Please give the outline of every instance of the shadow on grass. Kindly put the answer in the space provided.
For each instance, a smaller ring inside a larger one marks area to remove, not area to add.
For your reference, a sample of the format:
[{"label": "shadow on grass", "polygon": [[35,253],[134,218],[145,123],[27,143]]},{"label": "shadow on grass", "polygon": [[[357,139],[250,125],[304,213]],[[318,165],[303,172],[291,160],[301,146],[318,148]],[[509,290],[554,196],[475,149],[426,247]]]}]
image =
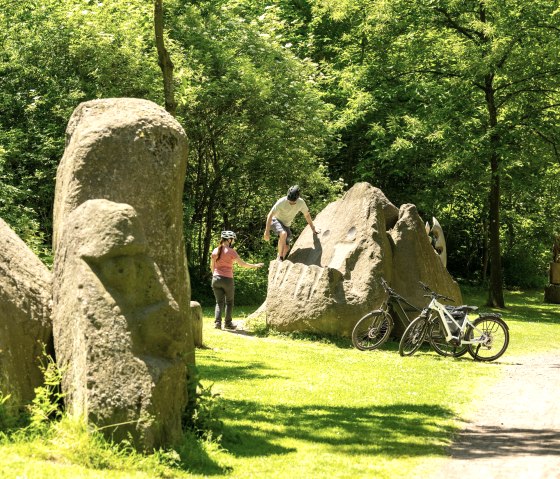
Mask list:
[{"label": "shadow on grass", "polygon": [[464,288],[464,293],[468,304],[478,305],[481,311],[486,312],[490,311],[502,314],[506,321],[513,320],[523,322],[532,322],[556,324],[560,323],[560,316],[558,313],[558,305],[544,303],[544,292],[535,290],[529,291],[505,291],[505,299],[506,309],[490,308],[485,306],[487,293],[481,289],[468,288]]},{"label": "shadow on grass", "polygon": [[287,378],[284,376],[277,374],[278,370],[272,371],[269,365],[265,363],[254,362],[249,364],[245,363],[241,364],[234,359],[228,360],[218,357],[212,357],[212,365],[204,365],[198,366],[200,376],[206,384],[209,377],[212,382],[217,382],[229,380],[233,378],[241,377],[245,380],[256,379],[260,378],[264,379],[269,378]]},{"label": "shadow on grass", "polygon": [[558,306],[544,303],[537,298],[535,294],[520,293],[516,295],[508,295],[508,308],[503,314],[506,319],[524,322],[532,322],[556,324],[560,324],[560,314],[558,314]]},{"label": "shadow on grass", "polygon": [[[331,407],[323,405],[295,406],[280,405],[265,407],[261,404],[249,401],[228,401],[225,407],[226,415],[226,426],[223,437],[223,446],[233,455],[246,457],[288,453],[295,449],[278,447],[277,441],[284,437],[288,437],[314,444],[323,444],[340,454],[357,455],[355,454],[402,456],[421,456],[429,454],[444,454],[444,447],[448,445],[453,429],[449,421],[455,416],[452,410],[432,405],[402,404],[371,407]],[[274,425],[274,431],[270,430],[269,424]]]}]

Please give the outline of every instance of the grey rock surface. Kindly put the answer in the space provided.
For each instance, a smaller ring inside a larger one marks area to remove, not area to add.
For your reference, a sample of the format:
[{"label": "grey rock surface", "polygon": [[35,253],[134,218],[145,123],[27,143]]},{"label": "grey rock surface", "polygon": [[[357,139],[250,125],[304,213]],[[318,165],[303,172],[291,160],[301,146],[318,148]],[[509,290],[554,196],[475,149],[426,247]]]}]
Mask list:
[{"label": "grey rock surface", "polygon": [[[75,312],[62,303],[71,289],[66,290],[67,276],[71,274],[65,263],[73,264],[78,246],[73,236],[77,234],[84,242],[88,239],[68,228],[85,227],[73,213],[87,201],[102,199],[131,206],[144,233],[145,245],[142,255],[152,261],[173,301],[163,300],[162,319],[150,334],[155,343],[147,346],[144,352],[138,350],[135,340],[127,345],[134,345],[133,353],[165,358],[178,352],[180,359],[175,361],[173,375],[167,364],[159,368],[166,373],[157,381],[161,386],[154,393],[154,404],[164,404],[167,395],[170,405],[164,410],[150,410],[165,431],[154,432],[151,440],[147,432],[142,442],[141,447],[168,443],[177,439],[181,414],[189,400],[184,393],[179,398],[174,391],[186,391],[188,365],[194,364],[194,345],[190,315],[190,287],[184,247],[182,198],[187,156],[186,136],[178,122],[162,108],[147,100],[117,98],[85,102],[78,106],[71,117],[67,128],[66,149],[57,171],[54,207],[53,248],[55,255],[54,337],[57,356],[65,357],[70,368],[78,367],[81,371],[88,350],[72,356],[81,346],[61,340],[63,332],[73,320],[73,314],[83,317],[80,303],[74,300]],[[168,336],[158,339],[162,328],[168,328],[166,311],[174,310],[174,303],[180,314],[180,322],[173,318],[173,336],[178,344],[165,346]],[[107,237],[97,237],[100,249],[104,241],[118,251],[117,237],[110,236],[116,231],[90,217],[99,230],[107,232]],[[139,362],[133,372],[155,374],[146,365]],[[84,400],[67,390],[70,409],[74,400],[83,405]],[[119,306],[113,310],[114,318],[121,318],[123,309]],[[80,385],[87,384],[87,377],[80,376]],[[124,371],[113,369],[115,375],[125,375]],[[110,295],[105,304],[109,304],[116,299]],[[151,275],[149,281],[153,284],[159,284]],[[145,407],[139,403],[138,414]],[[104,305],[103,314],[110,314]]]},{"label": "grey rock surface", "polygon": [[55,264],[54,303],[54,334],[58,365],[63,371],[63,389],[69,413],[86,417],[117,441],[130,436],[138,449],[149,450],[179,440],[181,436],[181,416],[186,400],[184,357],[187,351],[185,318],[166,285],[157,265],[147,253],[148,245],[140,219],[132,207],[103,200],[88,200],[68,216],[60,241]]},{"label": "grey rock surface", "polygon": [[53,244],[54,254],[58,250],[60,234],[67,216],[81,204],[90,199],[107,199],[114,202],[129,204],[135,209],[142,223],[148,244],[148,253],[158,265],[173,296],[183,311],[188,311],[190,307],[190,289],[184,248],[182,199],[186,168],[187,149],[185,133],[179,123],[161,107],[147,100],[123,98],[90,101],[80,104],[70,118],[66,133],[66,149],[57,171],[53,219]]},{"label": "grey rock surface", "polygon": [[270,265],[267,296],[265,306],[267,324],[281,331],[302,331],[350,337],[353,326],[366,312],[376,308],[382,303],[385,293],[380,284],[380,278],[384,278],[401,294],[419,308],[427,303],[417,281],[421,280],[440,292],[448,295],[461,302],[461,291],[442,264],[425,231],[424,224],[413,205],[404,205],[400,210],[387,199],[383,192],[367,183],[358,183],[348,190],[341,199],[329,204],[313,221],[320,232],[315,236],[309,227],[304,228],[285,262],[272,261]]},{"label": "grey rock surface", "polygon": [[6,223],[0,218],[0,390],[4,396],[10,395],[10,404],[19,408],[33,400],[35,388],[43,384],[43,377],[40,367],[43,350],[52,355],[51,291],[52,276],[50,271]]},{"label": "grey rock surface", "polygon": [[190,301],[192,327],[194,343],[195,347],[203,347],[203,316],[202,307],[200,303],[196,301]]}]

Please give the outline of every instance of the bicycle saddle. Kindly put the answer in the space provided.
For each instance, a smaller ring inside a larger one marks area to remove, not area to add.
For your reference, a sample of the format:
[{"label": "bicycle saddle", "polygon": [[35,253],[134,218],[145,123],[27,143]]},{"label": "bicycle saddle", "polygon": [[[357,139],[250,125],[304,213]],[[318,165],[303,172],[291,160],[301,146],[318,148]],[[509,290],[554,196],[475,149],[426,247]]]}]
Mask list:
[{"label": "bicycle saddle", "polygon": [[478,310],[477,306],[462,305],[460,306],[446,306],[446,309],[451,312],[459,312],[464,313],[473,312]]}]

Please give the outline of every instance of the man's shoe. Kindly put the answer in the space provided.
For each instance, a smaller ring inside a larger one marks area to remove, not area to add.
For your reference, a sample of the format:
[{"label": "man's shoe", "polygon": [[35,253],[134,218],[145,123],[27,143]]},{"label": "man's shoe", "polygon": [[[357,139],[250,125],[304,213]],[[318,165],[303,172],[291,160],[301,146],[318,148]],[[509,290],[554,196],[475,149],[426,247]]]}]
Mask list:
[{"label": "man's shoe", "polygon": [[234,330],[238,327],[232,322],[226,322],[223,329]]},{"label": "man's shoe", "polygon": [[216,322],[215,325],[215,329],[220,329],[220,330],[222,329],[221,324],[221,323]]},{"label": "man's shoe", "polygon": [[278,255],[277,257],[277,261],[282,262],[284,259],[284,257]]}]

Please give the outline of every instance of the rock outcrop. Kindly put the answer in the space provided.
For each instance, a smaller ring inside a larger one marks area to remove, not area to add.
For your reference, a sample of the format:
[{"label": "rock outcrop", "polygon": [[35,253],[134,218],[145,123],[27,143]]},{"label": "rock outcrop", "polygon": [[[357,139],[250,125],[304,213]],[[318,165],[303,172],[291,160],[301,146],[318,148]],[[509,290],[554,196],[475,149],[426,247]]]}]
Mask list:
[{"label": "rock outcrop", "polygon": [[5,222],[0,218],[0,390],[4,396],[10,395],[9,404],[15,407],[20,407],[31,402],[35,395],[34,389],[43,384],[43,377],[40,368],[43,350],[48,354],[52,354],[51,293],[51,272]]},{"label": "rock outcrop", "polygon": [[185,367],[183,359],[187,349],[184,315],[168,289],[157,265],[147,253],[147,242],[139,217],[131,206],[103,200],[88,200],[68,216],[60,241],[58,255],[63,261],[57,261],[55,268],[56,281],[54,291],[54,328],[58,364],[63,370],[63,388],[70,413],[86,417],[99,427],[107,428],[114,440],[121,440],[131,436],[138,448],[150,450],[181,437],[181,409],[186,401],[186,388],[175,387],[184,381]]},{"label": "rock outcrop", "polygon": [[[418,283],[419,279],[460,302],[461,294],[457,285],[443,266],[426,233],[424,224],[413,205],[403,205],[400,210],[390,202],[380,190],[366,183],[357,183],[339,200],[330,204],[316,216],[314,223],[321,233],[314,235],[309,227],[305,228],[285,262],[272,261],[270,265],[266,309],[267,324],[280,331],[302,331],[336,335],[349,336],[355,324],[364,313],[379,306],[385,295],[379,280],[383,277],[415,306],[422,307],[426,302]],[[400,332],[398,323],[395,332]]]},{"label": "rock outcrop", "polygon": [[[188,402],[186,394],[188,365],[194,364],[194,346],[190,317],[190,289],[184,248],[182,198],[187,153],[185,132],[173,117],[152,102],[135,99],[106,99],[83,103],[75,110],[68,124],[65,153],[58,168],[54,208],[53,246],[55,257],[53,320],[55,351],[64,372],[63,384],[69,410],[85,415],[97,423],[105,425],[124,418],[128,421],[139,421],[139,425],[105,430],[114,438],[132,431],[136,447],[146,450],[172,443],[180,437],[182,414]],[[101,391],[106,387],[111,390],[115,382],[125,378],[125,374],[139,377],[130,378],[131,389],[118,400]],[[71,289],[74,271],[83,272],[85,280]],[[105,244],[107,252],[90,255],[83,252],[86,244],[101,252]],[[128,399],[139,394],[135,414]],[[85,229],[96,238],[97,245],[79,230]],[[105,369],[93,383],[91,374],[100,368]],[[91,294],[99,308],[97,313],[87,298]],[[110,206],[87,200],[107,200],[114,205]],[[108,339],[112,333],[120,339],[118,345]],[[131,289],[131,284],[147,298],[140,298]],[[109,349],[114,347],[120,354],[109,357]],[[115,331],[108,330],[112,314]],[[85,223],[80,215],[87,216],[92,227]],[[111,267],[114,282],[106,277]],[[149,398],[149,384],[155,385]],[[136,322],[144,326],[130,329]],[[134,276],[121,276],[126,270]],[[98,324],[103,332],[94,333]],[[119,356],[128,360],[118,362]]]}]

